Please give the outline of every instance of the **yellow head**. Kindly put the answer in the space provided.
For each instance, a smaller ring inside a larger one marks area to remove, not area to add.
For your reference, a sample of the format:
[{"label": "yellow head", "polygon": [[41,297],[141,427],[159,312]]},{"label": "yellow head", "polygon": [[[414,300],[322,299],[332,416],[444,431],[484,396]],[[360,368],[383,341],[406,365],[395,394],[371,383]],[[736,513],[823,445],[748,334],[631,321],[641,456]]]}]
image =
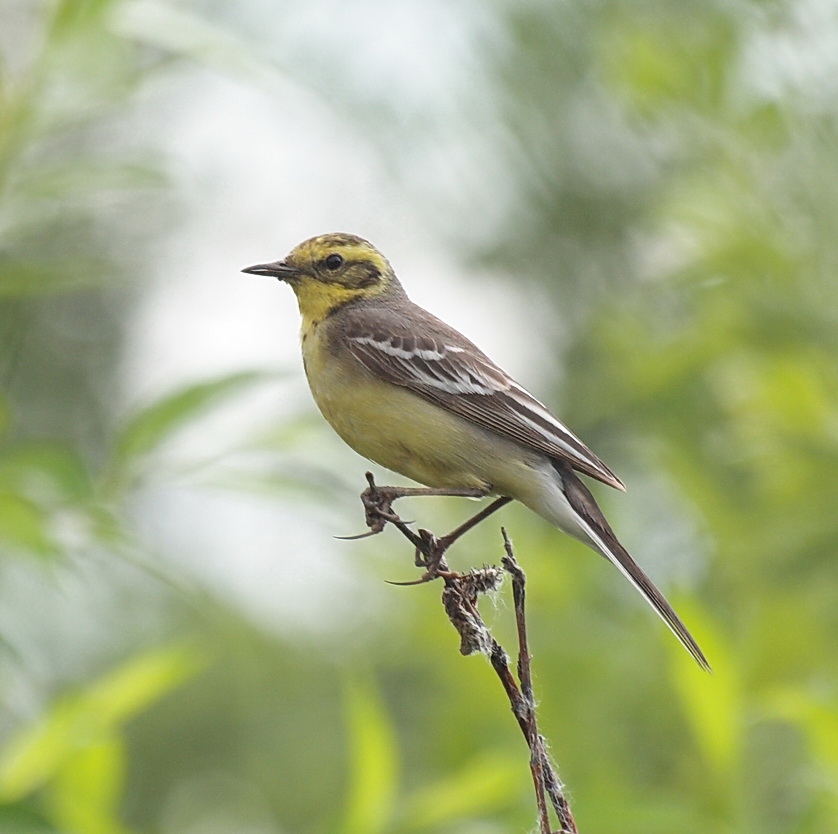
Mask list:
[{"label": "yellow head", "polygon": [[288,283],[296,294],[302,317],[308,322],[320,321],[337,308],[351,301],[387,295],[395,296],[405,294],[388,260],[367,241],[354,235],[342,233],[330,233],[311,238],[299,244],[283,260],[244,268],[244,272],[275,277]]}]

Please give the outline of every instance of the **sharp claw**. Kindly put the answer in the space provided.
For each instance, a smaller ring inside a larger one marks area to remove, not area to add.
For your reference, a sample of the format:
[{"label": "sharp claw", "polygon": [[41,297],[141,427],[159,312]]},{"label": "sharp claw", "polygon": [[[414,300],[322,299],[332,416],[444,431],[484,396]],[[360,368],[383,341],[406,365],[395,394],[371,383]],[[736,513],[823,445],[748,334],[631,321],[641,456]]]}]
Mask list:
[{"label": "sharp claw", "polygon": [[344,536],[334,536],[333,538],[339,540],[350,541],[363,539],[377,534],[382,530],[371,530],[364,533],[354,535]]},{"label": "sharp claw", "polygon": [[426,572],[421,578],[411,581],[396,581],[384,580],[387,584],[406,587],[407,586],[414,586],[427,583],[431,581],[436,577]]}]

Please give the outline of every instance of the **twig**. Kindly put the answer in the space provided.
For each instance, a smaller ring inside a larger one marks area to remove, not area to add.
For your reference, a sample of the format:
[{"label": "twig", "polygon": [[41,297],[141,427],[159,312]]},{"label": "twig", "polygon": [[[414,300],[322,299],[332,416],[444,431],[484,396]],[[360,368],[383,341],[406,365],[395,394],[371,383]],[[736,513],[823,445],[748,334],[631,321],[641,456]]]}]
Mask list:
[{"label": "twig", "polygon": [[525,574],[516,561],[511,542],[505,528],[501,528],[506,555],[502,560],[502,565],[512,578],[514,608],[516,616],[519,650],[517,668],[523,701],[525,724],[522,729],[531,751],[531,766],[540,812],[543,807],[545,816],[544,791],[548,794],[561,826],[560,833],[578,834],[574,818],[557,772],[546,751],[544,738],[538,729],[532,683],[531,658],[529,653],[525,609]]},{"label": "twig", "polygon": [[[462,655],[481,653],[488,657],[509,700],[511,708],[530,750],[530,767],[535,789],[540,834],[579,834],[556,769],[546,751],[545,742],[538,728],[532,682],[531,661],[528,645],[525,608],[525,574],[516,561],[512,545],[505,529],[501,527],[506,555],[502,559],[503,570],[488,566],[461,574],[449,570],[445,557],[446,550],[462,535],[510,500],[501,497],[448,535],[438,538],[425,529],[415,533],[392,510],[393,501],[406,495],[442,494],[437,490],[403,490],[399,488],[377,487],[371,474],[367,473],[369,487],[362,495],[370,535],[381,532],[388,522],[394,524],[416,549],[415,563],[426,570],[419,580],[402,584],[418,584],[442,577],[444,584],[442,602],[448,618],[460,636]],[[511,670],[507,653],[491,634],[478,611],[478,597],[501,586],[504,571],[511,576],[518,640],[517,681]],[[554,831],[550,825],[548,797],[561,827]]]}]

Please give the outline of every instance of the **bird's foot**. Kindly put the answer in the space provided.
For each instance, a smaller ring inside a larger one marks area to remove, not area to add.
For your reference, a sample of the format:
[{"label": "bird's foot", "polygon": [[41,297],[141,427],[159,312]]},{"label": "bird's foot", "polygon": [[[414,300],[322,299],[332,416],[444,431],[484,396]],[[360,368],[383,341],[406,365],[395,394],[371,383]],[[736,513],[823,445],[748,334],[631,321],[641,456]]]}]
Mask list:
[{"label": "bird's foot", "polygon": [[366,477],[369,484],[368,488],[363,491],[360,496],[365,512],[365,522],[369,530],[364,533],[348,536],[341,536],[335,537],[342,540],[357,540],[369,537],[382,532],[388,522],[398,525],[405,525],[410,523],[402,520],[392,509],[393,502],[399,498],[412,493],[404,488],[376,485],[372,473],[367,472]]},{"label": "bird's foot", "polygon": [[361,536],[374,535],[381,532],[387,523],[402,524],[406,523],[392,509],[393,502],[404,495],[404,491],[397,487],[379,486],[375,484],[371,473],[366,473],[369,487],[362,492],[360,497],[365,511],[365,521],[370,532]]},{"label": "bird's foot", "polygon": [[418,541],[415,551],[415,566],[419,568],[425,568],[426,572],[416,584],[431,581],[437,578],[452,579],[460,578],[460,574],[449,569],[445,559],[445,554],[448,548],[448,542],[444,538],[438,538],[426,529],[418,529]]}]

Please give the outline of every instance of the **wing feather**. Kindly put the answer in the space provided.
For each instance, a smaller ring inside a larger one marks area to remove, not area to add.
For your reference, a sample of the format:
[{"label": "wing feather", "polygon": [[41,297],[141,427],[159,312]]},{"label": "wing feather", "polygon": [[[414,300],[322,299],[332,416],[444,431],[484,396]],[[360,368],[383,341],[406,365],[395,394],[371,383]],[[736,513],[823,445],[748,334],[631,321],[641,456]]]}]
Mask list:
[{"label": "wing feather", "polygon": [[428,400],[481,426],[533,449],[566,461],[575,469],[619,489],[624,489],[622,482],[596,455],[542,404],[504,372],[462,335],[420,308],[413,308],[421,314],[428,333],[417,336],[414,324],[410,333],[404,320],[391,315],[386,319],[373,317],[368,309],[347,327],[346,340],[350,353],[372,373],[394,384],[407,388]]}]

